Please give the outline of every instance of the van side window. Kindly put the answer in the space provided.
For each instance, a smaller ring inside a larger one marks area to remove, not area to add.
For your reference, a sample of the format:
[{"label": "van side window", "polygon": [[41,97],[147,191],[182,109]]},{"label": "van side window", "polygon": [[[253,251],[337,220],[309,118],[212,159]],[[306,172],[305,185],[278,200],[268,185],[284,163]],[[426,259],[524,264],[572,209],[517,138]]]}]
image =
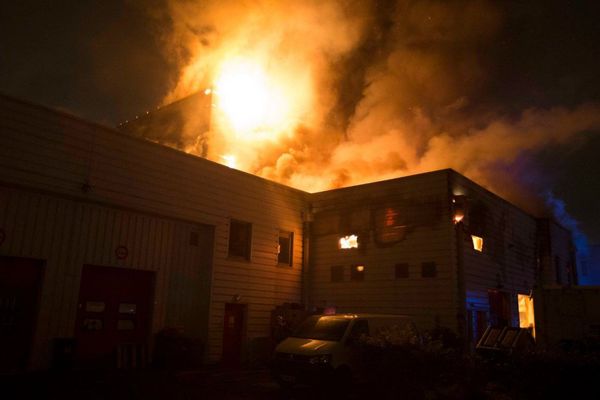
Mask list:
[{"label": "van side window", "polygon": [[363,335],[368,336],[369,334],[369,326],[367,320],[360,319],[355,321],[351,331],[349,337],[348,343],[353,344],[357,344]]}]

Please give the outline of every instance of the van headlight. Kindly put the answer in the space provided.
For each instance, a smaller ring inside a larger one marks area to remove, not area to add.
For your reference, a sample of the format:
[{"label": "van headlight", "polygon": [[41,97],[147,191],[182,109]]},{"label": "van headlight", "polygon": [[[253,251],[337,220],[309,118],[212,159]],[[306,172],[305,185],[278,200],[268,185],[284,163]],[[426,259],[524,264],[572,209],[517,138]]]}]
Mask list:
[{"label": "van headlight", "polygon": [[331,361],[332,355],[330,354],[322,354],[324,355],[320,355],[314,356],[309,359],[309,363],[315,365],[325,365],[330,363]]}]

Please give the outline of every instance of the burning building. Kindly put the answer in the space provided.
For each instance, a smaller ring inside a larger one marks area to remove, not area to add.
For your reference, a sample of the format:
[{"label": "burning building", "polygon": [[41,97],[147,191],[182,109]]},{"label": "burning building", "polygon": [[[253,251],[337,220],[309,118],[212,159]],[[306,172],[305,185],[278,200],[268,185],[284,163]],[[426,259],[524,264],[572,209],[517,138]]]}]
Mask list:
[{"label": "burning building", "polygon": [[[182,129],[158,114],[138,118],[145,140],[50,109],[2,96],[0,100],[0,163],[0,335],[1,371],[45,368],[60,359],[60,344],[72,343],[76,363],[96,365],[144,365],[153,355],[159,336],[175,331],[199,344],[196,361],[237,363],[245,359],[256,341],[269,335],[271,310],[284,303],[301,303],[314,310],[334,308],[338,311],[411,314],[423,329],[444,326],[473,341],[488,324],[535,326],[531,303],[532,289],[546,286],[575,284],[577,279],[570,233],[550,220],[539,220],[451,169],[314,193],[299,190],[163,146],[177,141],[177,135],[154,137],[149,121],[162,126],[167,133]],[[206,104],[205,93],[186,101]],[[201,121],[189,130],[200,133],[204,128]]]}]

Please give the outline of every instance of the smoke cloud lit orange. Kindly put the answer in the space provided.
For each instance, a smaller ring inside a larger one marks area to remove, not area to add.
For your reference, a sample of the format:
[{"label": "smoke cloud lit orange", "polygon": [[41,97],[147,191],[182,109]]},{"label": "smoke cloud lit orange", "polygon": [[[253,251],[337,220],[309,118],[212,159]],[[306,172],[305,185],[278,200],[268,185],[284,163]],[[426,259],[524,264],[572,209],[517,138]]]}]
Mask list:
[{"label": "smoke cloud lit orange", "polygon": [[[172,25],[163,36],[164,48],[180,63],[180,75],[164,103],[170,102],[209,87],[214,89],[211,128],[205,132],[181,132],[189,143],[185,150],[197,153],[199,138],[209,149],[201,155],[225,164],[234,161],[237,168],[308,191],[314,191],[401,176],[443,168],[453,168],[530,211],[537,204],[530,199],[542,190],[526,184],[507,169],[496,168],[511,165],[524,153],[535,152],[547,146],[564,144],[580,132],[600,128],[600,106],[588,103],[572,107],[530,108],[515,113],[490,100],[489,65],[485,50],[494,44],[503,23],[503,15],[497,3],[486,1],[361,1],[259,0],[244,2],[232,1],[168,1],[167,12]],[[199,115],[185,115],[191,121]]]}]

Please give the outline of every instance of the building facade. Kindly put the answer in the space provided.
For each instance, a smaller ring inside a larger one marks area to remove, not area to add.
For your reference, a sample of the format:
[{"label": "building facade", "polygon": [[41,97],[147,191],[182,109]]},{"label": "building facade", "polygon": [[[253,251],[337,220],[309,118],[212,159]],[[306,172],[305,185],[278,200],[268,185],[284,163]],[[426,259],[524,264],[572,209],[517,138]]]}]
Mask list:
[{"label": "building facade", "polygon": [[339,311],[411,314],[424,329],[442,325],[474,340],[488,323],[519,325],[520,304],[535,286],[559,277],[562,284],[573,274],[569,234],[556,236],[540,257],[540,236],[553,222],[541,222],[450,169],[381,182],[310,194],[58,112],[0,95],[0,353],[7,354],[0,363],[0,371],[48,368],[55,360],[59,344],[71,339],[79,363],[112,363],[122,350],[150,357],[156,335],[172,329],[203,344],[202,361],[239,363],[249,342],[270,335],[272,310],[283,303],[301,303],[313,309],[332,307]]}]

